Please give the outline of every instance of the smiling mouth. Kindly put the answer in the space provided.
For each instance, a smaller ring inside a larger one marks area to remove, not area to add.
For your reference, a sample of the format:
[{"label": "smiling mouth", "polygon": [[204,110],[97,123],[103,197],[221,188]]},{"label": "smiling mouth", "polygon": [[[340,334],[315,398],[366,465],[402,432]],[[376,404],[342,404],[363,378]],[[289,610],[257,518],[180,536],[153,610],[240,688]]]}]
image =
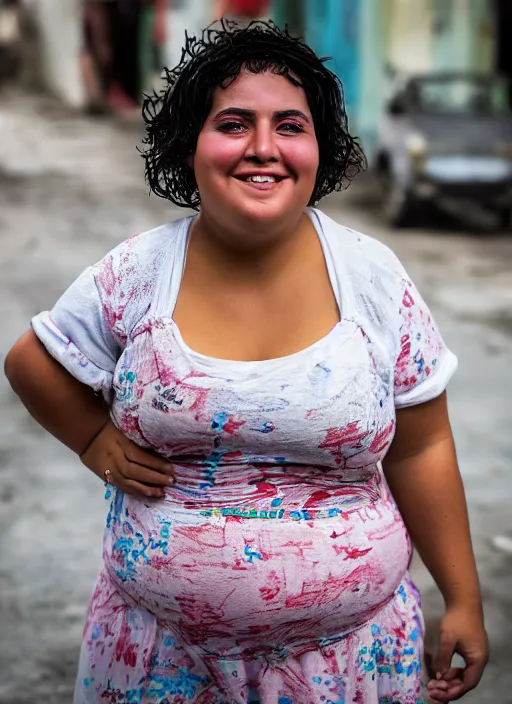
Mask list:
[{"label": "smiling mouth", "polygon": [[283,176],[265,175],[250,175],[248,176],[235,176],[236,179],[243,182],[259,184],[267,184],[278,183],[287,178]]}]

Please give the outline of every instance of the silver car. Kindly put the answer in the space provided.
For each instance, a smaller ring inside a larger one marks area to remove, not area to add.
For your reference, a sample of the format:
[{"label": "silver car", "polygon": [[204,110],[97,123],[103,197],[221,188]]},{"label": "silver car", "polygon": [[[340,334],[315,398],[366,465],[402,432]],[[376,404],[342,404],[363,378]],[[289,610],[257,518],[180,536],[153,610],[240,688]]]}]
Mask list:
[{"label": "silver car", "polygon": [[499,79],[486,76],[462,74],[423,75],[410,78],[405,85],[390,101],[380,127],[373,164],[381,186],[383,211],[389,223],[399,227],[412,221],[420,205],[447,197],[473,200],[495,211],[503,228],[510,226],[512,211],[512,116],[509,110],[509,98],[506,86]]}]

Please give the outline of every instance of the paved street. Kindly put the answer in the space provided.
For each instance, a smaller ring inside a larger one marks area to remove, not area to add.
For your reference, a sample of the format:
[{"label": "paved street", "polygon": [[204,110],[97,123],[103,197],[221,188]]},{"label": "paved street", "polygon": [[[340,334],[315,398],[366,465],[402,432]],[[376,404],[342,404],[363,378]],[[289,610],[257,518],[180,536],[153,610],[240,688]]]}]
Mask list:
[{"label": "paved street", "polygon": [[[337,197],[324,204],[324,209],[343,223],[379,238],[395,250],[431,306],[446,339],[459,358],[460,368],[449,389],[451,415],[469,503],[475,547],[481,574],[493,658],[480,689],[463,700],[469,704],[512,704],[512,557],[493,550],[489,542],[494,534],[512,533],[512,402],[512,237],[448,229],[443,225],[394,233],[382,226],[373,203],[356,192],[356,196]],[[14,340],[24,332],[32,315],[49,306],[86,265],[99,259],[107,250],[127,236],[180,216],[182,212],[147,194],[143,181],[143,162],[135,149],[142,132],[135,124],[95,120],[70,114],[46,100],[2,95],[0,119],[0,363]],[[0,374],[0,704],[70,704],[87,600],[100,562],[101,533],[106,511],[102,485],[68,451],[44,433],[27,415]],[[432,627],[442,608],[437,590],[419,563],[413,568],[423,594],[427,621]]]}]

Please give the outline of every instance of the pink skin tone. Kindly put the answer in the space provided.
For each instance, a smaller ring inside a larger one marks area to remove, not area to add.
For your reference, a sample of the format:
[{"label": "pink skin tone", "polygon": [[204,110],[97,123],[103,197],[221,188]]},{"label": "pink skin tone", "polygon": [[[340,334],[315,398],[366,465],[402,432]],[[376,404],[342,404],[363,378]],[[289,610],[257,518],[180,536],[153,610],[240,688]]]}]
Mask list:
[{"label": "pink skin tone", "polygon": [[[199,135],[195,154],[191,157],[190,164],[193,168],[200,193],[202,206],[201,217],[204,227],[244,244],[248,237],[262,245],[287,234],[291,236],[295,231],[313,191],[319,163],[319,151],[312,117],[304,91],[285,78],[268,72],[257,74],[244,71],[228,87],[216,89],[211,111]],[[245,180],[247,176],[270,175],[278,179],[272,183],[252,183]]]},{"label": "pink skin tone", "polygon": [[438,679],[431,679],[427,685],[430,698],[434,702],[441,702],[452,701],[458,697],[463,684],[462,677],[462,669],[452,667],[442,677],[438,673]]}]

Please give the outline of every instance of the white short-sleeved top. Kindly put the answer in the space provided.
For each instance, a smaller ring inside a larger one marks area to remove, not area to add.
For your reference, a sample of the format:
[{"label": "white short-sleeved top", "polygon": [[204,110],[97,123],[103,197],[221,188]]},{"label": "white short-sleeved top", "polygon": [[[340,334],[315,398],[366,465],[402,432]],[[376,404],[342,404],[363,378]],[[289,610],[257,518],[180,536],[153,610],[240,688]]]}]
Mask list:
[{"label": "white short-sleeved top", "polygon": [[[132,439],[169,457],[188,457],[207,473],[213,462],[217,479],[223,467],[260,462],[284,462],[343,470],[353,468],[357,481],[373,472],[387,451],[394,433],[395,409],[428,401],[443,393],[457,365],[456,357],[447,349],[426,305],[395,255],[380,242],[340,225],[315,208],[307,210],[321,242],[332,286],[342,319],[325,337],[303,351],[277,359],[249,362],[221,360],[201,355],[187,347],[172,317],[184,269],[191,217],[167,224],[124,241],[98,263],[85,270],[50,311],[41,313],[32,320],[33,330],[52,355],[77,379],[112,398],[113,421]],[[222,495],[213,496],[220,485],[211,479],[197,482],[195,495],[209,501],[222,500]]]}]

